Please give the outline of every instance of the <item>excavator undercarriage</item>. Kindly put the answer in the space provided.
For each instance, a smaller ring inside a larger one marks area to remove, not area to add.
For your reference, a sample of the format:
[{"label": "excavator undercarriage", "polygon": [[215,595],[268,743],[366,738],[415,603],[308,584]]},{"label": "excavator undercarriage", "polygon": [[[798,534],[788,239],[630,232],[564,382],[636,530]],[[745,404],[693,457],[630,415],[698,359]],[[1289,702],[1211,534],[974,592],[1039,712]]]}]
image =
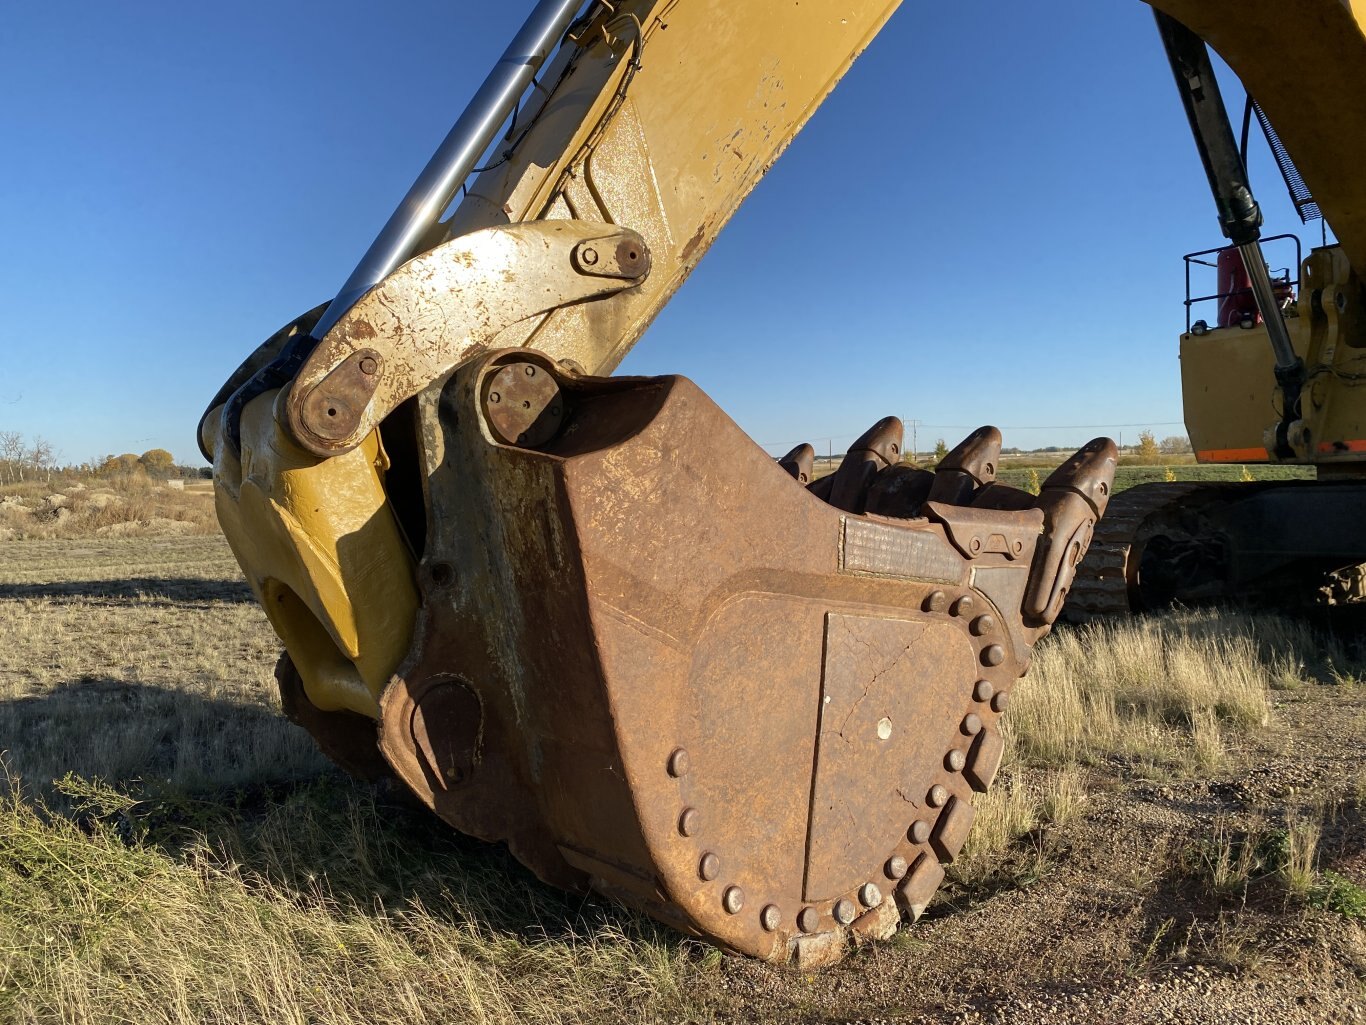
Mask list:
[{"label": "excavator undercarriage", "polygon": [[1243,604],[1297,613],[1366,603],[1366,545],[1359,525],[1366,521],[1366,487],[1355,481],[1235,482],[1158,483],[1139,486],[1117,493],[1075,580],[1064,617],[1073,622],[1166,609],[1172,605]]}]

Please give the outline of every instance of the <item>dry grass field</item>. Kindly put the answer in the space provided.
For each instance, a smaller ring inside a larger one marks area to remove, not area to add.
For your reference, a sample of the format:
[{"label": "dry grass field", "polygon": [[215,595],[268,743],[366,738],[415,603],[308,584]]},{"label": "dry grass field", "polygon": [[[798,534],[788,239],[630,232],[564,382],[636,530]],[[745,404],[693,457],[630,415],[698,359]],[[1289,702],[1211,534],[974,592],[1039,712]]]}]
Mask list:
[{"label": "dry grass field", "polygon": [[1362,1020],[1366,1001],[1366,690],[1361,652],[1307,624],[1242,614],[1191,613],[1056,633],[1011,702],[1008,764],[944,890],[919,925],[825,973],[803,974],[725,957],[613,905],[544,888],[502,850],[454,835],[389,790],[359,785],[329,768],[304,734],[281,718],[271,673],[277,645],[221,538],[142,526],[143,538],[99,534],[0,541],[0,1023],[234,1023],[849,1022],[1346,1022]]},{"label": "dry grass field", "polygon": [[160,481],[138,473],[101,480],[34,481],[0,487],[0,541],[16,540],[188,536],[216,535],[219,530],[213,508],[212,487],[210,481]]}]

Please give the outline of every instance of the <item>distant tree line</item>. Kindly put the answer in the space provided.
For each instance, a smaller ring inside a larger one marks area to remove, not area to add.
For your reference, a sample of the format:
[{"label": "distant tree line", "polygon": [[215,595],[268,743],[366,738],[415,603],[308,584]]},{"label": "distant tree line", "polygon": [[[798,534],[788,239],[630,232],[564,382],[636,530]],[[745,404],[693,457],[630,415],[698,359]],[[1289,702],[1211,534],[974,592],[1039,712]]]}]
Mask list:
[{"label": "distant tree line", "polygon": [[[1165,457],[1192,453],[1192,447],[1186,435],[1174,435],[1158,440],[1151,430],[1140,431],[1138,444],[1123,447],[1121,451],[1137,455],[1141,462],[1155,465],[1165,462]],[[1071,455],[1077,446],[1049,445],[1031,449],[1016,447],[1006,447],[1001,450],[1003,455],[1021,456],[1053,453]],[[935,444],[934,457],[936,463],[947,454],[947,444],[940,438]]]},{"label": "distant tree line", "polygon": [[100,462],[96,472],[102,476],[114,476],[144,474],[151,477],[164,478],[177,475],[174,458],[170,452],[164,449],[156,448],[139,455],[128,453],[117,455],[106,455]]},{"label": "distant tree line", "polygon": [[105,455],[80,464],[59,464],[54,446],[41,437],[28,439],[19,431],[0,430],[0,484],[19,483],[36,480],[49,481],[56,474],[81,477],[104,477],[142,475],[156,479],[208,477],[207,468],[177,464],[169,450],[154,448],[139,455],[131,453]]}]

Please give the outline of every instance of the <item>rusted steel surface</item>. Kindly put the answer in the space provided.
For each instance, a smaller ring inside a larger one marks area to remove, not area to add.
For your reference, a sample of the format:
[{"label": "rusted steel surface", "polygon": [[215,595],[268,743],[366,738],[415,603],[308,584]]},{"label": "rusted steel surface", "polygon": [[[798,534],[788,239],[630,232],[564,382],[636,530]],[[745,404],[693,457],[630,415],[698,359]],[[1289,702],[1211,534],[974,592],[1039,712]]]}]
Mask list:
[{"label": "rusted steel surface", "polygon": [[[1001,759],[1000,714],[1036,640],[1047,631],[1109,490],[1115,447],[1095,442],[1048,479],[1041,496],[1006,501],[991,480],[1001,438],[992,428],[975,433],[919,491],[953,497],[909,508],[902,488],[898,516],[840,509],[800,482],[804,452],[773,461],[691,383],[681,378],[590,378],[566,373],[547,357],[522,349],[482,356],[424,394],[418,414],[429,508],[428,533],[418,575],[422,603],[410,654],[380,697],[379,747],[395,773],[451,826],[485,839],[502,840],[537,874],[556,885],[595,889],[684,931],[752,956],[813,966],[920,913],[972,826],[972,794],[989,786]],[[902,478],[900,423],[889,417],[849,454],[839,485],[841,502],[858,509]]]},{"label": "rusted steel surface", "polygon": [[815,451],[810,444],[804,443],[797,446],[784,456],[779,459],[779,465],[786,471],[799,483],[804,485],[811,483],[814,469]]},{"label": "rusted steel surface", "polygon": [[329,372],[320,384],[307,392],[298,406],[302,417],[308,424],[310,435],[334,444],[344,444],[363,420],[381,379],[380,375],[384,362],[383,354],[373,349],[361,348],[349,354]]},{"label": "rusted steel surface", "polygon": [[323,711],[309,699],[302,680],[288,653],[281,655],[275,670],[275,676],[281,695],[282,710],[287,718],[308,731],[321,751],[330,759],[354,777],[368,781],[376,781],[393,775],[378,749],[375,721],[369,717],[348,711]]},{"label": "rusted steel surface", "polygon": [[902,435],[902,424],[894,417],[887,417],[880,421],[853,443],[841,464],[830,479],[829,493],[821,496],[836,508],[852,512],[863,512],[869,488],[873,479],[882,471],[900,462]]},{"label": "rusted steel surface", "polygon": [[487,421],[498,442],[535,447],[549,441],[559,432],[564,422],[564,406],[558,385],[552,375],[540,371],[536,364],[528,363],[505,366],[488,377],[482,399]]}]

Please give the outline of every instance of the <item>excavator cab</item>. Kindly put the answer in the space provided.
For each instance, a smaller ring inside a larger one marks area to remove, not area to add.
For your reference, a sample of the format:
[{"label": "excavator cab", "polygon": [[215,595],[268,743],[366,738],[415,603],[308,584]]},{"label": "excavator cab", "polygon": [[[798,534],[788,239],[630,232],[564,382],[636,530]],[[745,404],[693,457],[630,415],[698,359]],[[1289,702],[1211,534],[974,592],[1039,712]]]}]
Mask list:
[{"label": "excavator cab", "polygon": [[[362,778],[395,777],[455,829],[506,845],[544,881],[597,891],[693,935],[757,958],[815,966],[920,914],[969,834],[973,795],[991,785],[1004,751],[1000,719],[1035,644],[1057,619],[1112,487],[1115,445],[1099,438],[1052,473],[1036,496],[997,483],[1001,433],[982,427],[930,471],[904,462],[901,422],[886,417],[853,444],[836,473],[815,481],[810,445],[774,459],[685,377],[610,377],[610,371],[701,256],[726,219],[894,7],[885,0],[791,6],[774,2],[565,3],[542,2],[338,297],[271,335],[225,384],[200,424],[225,534],[286,650],[277,670],[284,708],[335,761]],[[682,70],[685,50],[707,38],[718,73],[705,87]],[[437,219],[468,179],[468,195],[446,222]],[[468,178],[491,146],[499,165]],[[521,102],[509,135],[495,132]]]}]

